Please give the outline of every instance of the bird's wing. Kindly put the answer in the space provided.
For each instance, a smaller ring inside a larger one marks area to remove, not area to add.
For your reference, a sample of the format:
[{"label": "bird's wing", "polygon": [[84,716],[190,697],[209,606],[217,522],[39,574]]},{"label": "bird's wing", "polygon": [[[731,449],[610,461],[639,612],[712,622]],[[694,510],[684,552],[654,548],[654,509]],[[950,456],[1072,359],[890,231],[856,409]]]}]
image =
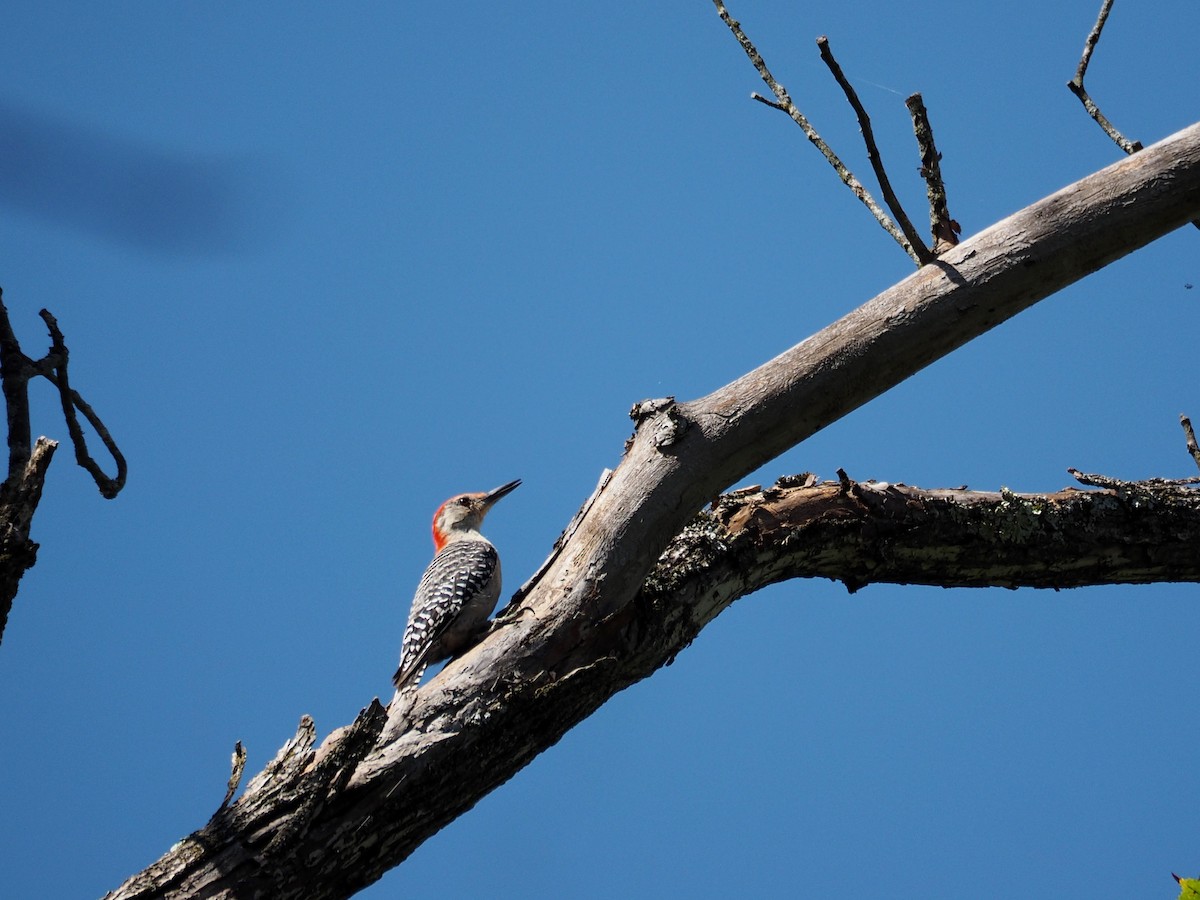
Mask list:
[{"label": "bird's wing", "polygon": [[498,556],[494,547],[486,541],[463,540],[447,544],[428,566],[417,588],[402,642],[400,662],[393,680],[398,690],[412,678],[418,679],[426,666],[440,660],[441,636],[462,611],[465,601],[479,592],[491,577],[498,563]]}]

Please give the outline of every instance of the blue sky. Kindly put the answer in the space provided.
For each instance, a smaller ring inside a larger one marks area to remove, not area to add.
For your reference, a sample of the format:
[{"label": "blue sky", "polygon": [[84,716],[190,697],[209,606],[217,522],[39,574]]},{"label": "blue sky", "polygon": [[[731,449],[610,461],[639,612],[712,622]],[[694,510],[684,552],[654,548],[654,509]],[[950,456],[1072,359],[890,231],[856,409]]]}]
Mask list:
[{"label": "blue sky", "polygon": [[[512,589],[534,569],[631,430],[627,409],[646,396],[696,397],[724,384],[906,276],[912,267],[783,115],[747,99],[762,84],[707,0],[620,7],[563,3],[400,5],[11,4],[1,13],[0,286],[28,353],[45,347],[37,309],[55,312],[72,350],[72,381],[104,417],[131,463],[127,491],[105,502],[63,449],[54,463],[34,528],[40,562],[25,578],[0,649],[2,878],[6,897],[101,896],[206,821],[222,798],[233,742],[244,741],[256,772],[309,712],[324,735],[388,689],[411,592],[431,553],[427,521],[445,495],[525,479],[488,522]],[[1199,622],[1196,586],[1123,587],[1050,593],[869,587],[850,597],[839,584],[794,581],[739,601],[666,670],[621,694],[362,896],[612,897],[715,896],[1063,897],[1175,897],[1169,873],[1200,874],[1193,813],[1200,779],[1188,730],[1200,681],[1190,648]],[[1070,483],[1067,466],[1128,478],[1193,475],[1176,417],[1200,412],[1194,366],[1200,235],[1187,228],[1061,293],[928,369],[767,466],[758,480],[806,470],[927,485],[1050,491]],[[950,16],[877,1],[828,5],[732,0],[731,9],[813,122],[866,181],[856,125],[812,44],[823,33],[868,106],[895,185],[918,222],[925,202],[903,97],[922,90],[936,131],[953,212],[967,236],[1119,156],[1065,88],[1099,3],[960,3]],[[1169,0],[1150,15],[1118,2],[1087,83],[1117,125],[1148,144],[1195,121],[1200,6]],[[51,392],[35,392],[34,431],[66,439]]]}]

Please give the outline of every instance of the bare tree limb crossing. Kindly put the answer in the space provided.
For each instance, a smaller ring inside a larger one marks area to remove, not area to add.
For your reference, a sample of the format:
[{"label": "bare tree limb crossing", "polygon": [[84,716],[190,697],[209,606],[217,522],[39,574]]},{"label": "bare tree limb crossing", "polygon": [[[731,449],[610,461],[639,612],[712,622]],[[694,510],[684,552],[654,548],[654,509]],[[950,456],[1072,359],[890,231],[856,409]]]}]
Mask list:
[{"label": "bare tree limb crossing", "polygon": [[[702,508],[728,485],[930,363],[1054,292],[1200,215],[1200,128],[1198,123],[1038,202],[964,242],[819,333],[720,390],[693,402],[658,402],[642,417],[626,453],[549,567],[482,643],[455,661],[420,691],[410,715],[415,727],[391,742],[375,747],[384,714],[376,703],[317,750],[311,720],[234,803],[108,897],[347,897],[402,861],[421,843],[511,776],[619,690],[647,676],[674,657],[712,617],[753,584],[713,586],[695,599],[642,591],[660,556]],[[1137,578],[1193,577],[1160,568],[1139,573]],[[1026,516],[1024,503],[1009,502],[1012,516]]]}]

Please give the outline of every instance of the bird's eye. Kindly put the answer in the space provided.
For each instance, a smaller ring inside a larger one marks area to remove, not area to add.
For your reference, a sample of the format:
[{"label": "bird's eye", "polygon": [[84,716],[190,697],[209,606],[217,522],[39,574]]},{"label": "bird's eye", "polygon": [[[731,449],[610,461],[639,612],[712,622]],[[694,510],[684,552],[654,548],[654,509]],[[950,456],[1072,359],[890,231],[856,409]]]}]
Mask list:
[{"label": "bird's eye", "polygon": [[470,498],[465,496],[458,498],[457,503],[461,506],[465,507],[470,505]]}]

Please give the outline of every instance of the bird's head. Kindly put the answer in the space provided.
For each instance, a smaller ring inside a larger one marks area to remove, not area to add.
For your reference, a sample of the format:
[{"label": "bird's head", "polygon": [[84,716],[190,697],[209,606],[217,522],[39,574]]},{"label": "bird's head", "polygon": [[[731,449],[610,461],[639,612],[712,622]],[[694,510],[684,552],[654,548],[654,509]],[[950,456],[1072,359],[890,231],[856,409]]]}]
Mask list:
[{"label": "bird's head", "polygon": [[435,552],[439,552],[447,543],[461,536],[477,534],[487,513],[495,503],[518,487],[522,482],[518,479],[486,492],[474,492],[457,495],[447,500],[438,508],[433,517],[432,530]]}]

